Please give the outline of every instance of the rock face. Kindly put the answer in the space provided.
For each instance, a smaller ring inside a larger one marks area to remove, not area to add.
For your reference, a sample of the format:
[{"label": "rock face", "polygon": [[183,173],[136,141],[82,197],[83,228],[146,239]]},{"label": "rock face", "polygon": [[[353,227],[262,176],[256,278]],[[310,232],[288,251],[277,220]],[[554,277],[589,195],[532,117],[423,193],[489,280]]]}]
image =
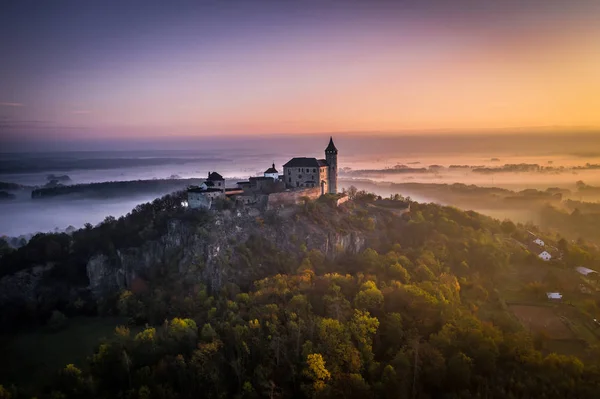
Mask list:
[{"label": "rock face", "polygon": [[259,242],[266,252],[275,252],[274,256],[300,258],[303,250],[317,249],[330,259],[342,253],[357,253],[365,248],[367,237],[360,232],[338,233],[334,229],[320,226],[303,219],[296,220],[292,214],[277,214],[273,211],[264,214],[252,209],[212,213],[208,221],[199,222],[195,219],[170,221],[166,233],[157,240],[147,241],[139,247],[120,249],[111,255],[95,254],[86,263],[87,285],[85,281],[78,286],[69,284],[53,271],[53,265],[42,265],[3,277],[0,281],[0,313],[4,313],[0,319],[10,322],[10,312],[17,312],[20,305],[32,309],[51,310],[59,304],[72,303],[79,298],[93,298],[98,300],[132,286],[136,279],[151,280],[160,271],[190,283],[202,282],[210,289],[219,290],[227,281],[247,288],[254,281],[274,273],[294,273],[298,262],[280,262],[274,271],[272,265],[258,263],[257,259],[250,259],[253,266],[249,266],[247,242]]},{"label": "rock face", "polygon": [[274,223],[265,223],[255,210],[245,211],[224,211],[217,214],[209,224],[200,226],[180,221],[173,221],[169,224],[167,233],[158,240],[147,242],[141,247],[117,251],[117,255],[112,258],[99,254],[90,259],[87,265],[90,292],[97,298],[130,287],[135,278],[147,278],[156,268],[166,267],[175,272],[184,280],[205,283],[209,288],[217,290],[226,282],[232,282],[242,286],[250,283],[254,280],[269,273],[259,267],[251,269],[239,267],[237,246],[246,243],[251,236],[259,237],[274,246],[275,250],[298,255],[300,244],[306,245],[307,250],[317,249],[330,258],[343,253],[357,253],[366,247],[366,237],[359,233],[340,234],[317,227],[309,223],[283,218]]}]

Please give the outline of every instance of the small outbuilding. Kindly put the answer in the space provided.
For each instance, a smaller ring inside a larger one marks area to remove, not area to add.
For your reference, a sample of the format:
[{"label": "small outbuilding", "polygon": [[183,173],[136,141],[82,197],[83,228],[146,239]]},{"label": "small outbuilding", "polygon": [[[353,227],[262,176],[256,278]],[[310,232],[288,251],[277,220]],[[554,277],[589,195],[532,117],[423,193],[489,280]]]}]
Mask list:
[{"label": "small outbuilding", "polygon": [[594,273],[598,273],[596,271],[585,267],[579,266],[580,267],[576,267],[576,271],[585,276],[587,276]]},{"label": "small outbuilding", "polygon": [[550,300],[561,300],[563,295],[557,292],[548,292],[547,294],[547,298]]},{"label": "small outbuilding", "polygon": [[539,258],[545,261],[548,261],[552,259],[552,256],[549,252],[545,251],[544,251],[539,254],[538,255]]}]

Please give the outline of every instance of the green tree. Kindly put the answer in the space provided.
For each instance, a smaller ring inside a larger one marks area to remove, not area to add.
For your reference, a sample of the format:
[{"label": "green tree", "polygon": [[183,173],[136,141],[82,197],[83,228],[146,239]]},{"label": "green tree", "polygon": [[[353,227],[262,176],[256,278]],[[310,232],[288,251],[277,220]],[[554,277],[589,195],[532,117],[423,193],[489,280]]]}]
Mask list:
[{"label": "green tree", "polygon": [[383,305],[384,299],[382,292],[378,289],[376,284],[372,281],[368,281],[363,283],[359,292],[356,296],[354,301],[355,305],[358,309],[371,311],[375,312],[379,310]]},{"label": "green tree", "polygon": [[312,382],[311,387],[311,394],[321,391],[325,388],[327,381],[331,378],[331,374],[327,369],[323,358],[321,354],[317,353],[313,353],[308,355],[306,359],[306,367],[304,371],[304,375]]}]

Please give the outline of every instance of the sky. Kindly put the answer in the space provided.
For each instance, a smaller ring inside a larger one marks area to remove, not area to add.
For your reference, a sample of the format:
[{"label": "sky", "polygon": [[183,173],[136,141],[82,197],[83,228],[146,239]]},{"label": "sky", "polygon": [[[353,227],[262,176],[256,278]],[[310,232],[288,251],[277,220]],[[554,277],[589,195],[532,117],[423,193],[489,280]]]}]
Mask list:
[{"label": "sky", "polygon": [[518,127],[546,127],[582,130],[600,128],[600,0],[510,0],[282,1],[76,1],[2,0],[0,10],[0,143],[52,140],[145,139],[154,138],[317,133],[328,132],[379,132],[392,135],[409,132],[494,130]]}]

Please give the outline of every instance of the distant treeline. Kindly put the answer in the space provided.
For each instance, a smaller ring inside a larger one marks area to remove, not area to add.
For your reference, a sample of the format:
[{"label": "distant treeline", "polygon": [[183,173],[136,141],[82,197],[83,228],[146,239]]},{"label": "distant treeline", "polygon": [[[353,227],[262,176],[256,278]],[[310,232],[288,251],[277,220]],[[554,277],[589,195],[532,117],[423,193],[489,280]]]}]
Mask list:
[{"label": "distant treeline", "polygon": [[120,196],[131,194],[153,193],[161,191],[165,193],[181,190],[191,185],[199,185],[204,179],[155,179],[152,180],[118,181],[58,186],[41,188],[33,190],[31,195],[33,199],[46,198],[68,195],[83,195],[87,197],[98,197],[102,198]]},{"label": "distant treeline", "polygon": [[397,167],[386,169],[375,169],[357,170],[348,172],[348,174],[357,176],[374,174],[379,173],[392,174],[415,173],[428,173],[432,171],[426,168],[415,168],[405,167],[399,166],[401,167]]},{"label": "distant treeline", "polygon": [[0,200],[7,200],[14,199],[17,197],[13,194],[5,191],[0,191]]},{"label": "distant treeline", "polygon": [[[462,169],[468,169],[475,173],[484,173],[488,174],[495,173],[520,173],[524,172],[549,173],[560,173],[573,170],[595,170],[600,169],[600,164],[587,164],[583,166],[577,166],[572,168],[561,166],[544,166],[537,164],[520,163],[522,164],[506,164],[502,166],[494,167],[489,167],[481,165],[459,165],[453,164],[447,168],[451,170]],[[390,168],[378,169],[356,170],[346,172],[349,174],[358,176],[379,173],[391,174],[410,173],[421,173],[432,172],[445,169],[443,165],[431,165],[427,168],[412,168],[406,165],[400,164]]]},{"label": "distant treeline", "polygon": [[600,187],[592,186],[588,185],[582,181],[577,181],[576,184],[577,190],[579,193],[588,194],[600,194]]},{"label": "distant treeline", "polygon": [[215,161],[224,160],[222,158],[206,155],[201,158],[193,157],[166,157],[144,158],[61,158],[44,159],[41,163],[39,159],[21,159],[17,161],[11,160],[0,160],[0,173],[27,173],[44,172],[50,170],[64,171],[79,170],[115,169],[136,167],[165,165],[169,164],[174,165],[180,165],[188,163],[197,162]]},{"label": "distant treeline", "polygon": [[19,184],[6,182],[0,182],[0,190],[8,190],[6,191],[14,190],[18,190],[26,188],[27,187]]}]

